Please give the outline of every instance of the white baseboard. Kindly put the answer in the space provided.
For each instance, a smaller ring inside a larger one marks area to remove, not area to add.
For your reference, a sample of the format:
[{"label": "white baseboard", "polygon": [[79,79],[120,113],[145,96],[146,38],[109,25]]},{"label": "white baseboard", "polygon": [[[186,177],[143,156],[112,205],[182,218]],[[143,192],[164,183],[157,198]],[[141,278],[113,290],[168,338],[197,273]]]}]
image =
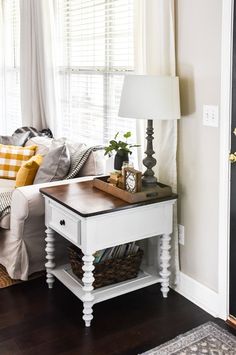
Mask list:
[{"label": "white baseboard", "polygon": [[210,314],[215,317],[219,317],[219,294],[200,283],[192,278],[181,272],[180,271],[179,277],[179,281],[178,286],[175,287],[175,291],[177,292],[198,306]]}]

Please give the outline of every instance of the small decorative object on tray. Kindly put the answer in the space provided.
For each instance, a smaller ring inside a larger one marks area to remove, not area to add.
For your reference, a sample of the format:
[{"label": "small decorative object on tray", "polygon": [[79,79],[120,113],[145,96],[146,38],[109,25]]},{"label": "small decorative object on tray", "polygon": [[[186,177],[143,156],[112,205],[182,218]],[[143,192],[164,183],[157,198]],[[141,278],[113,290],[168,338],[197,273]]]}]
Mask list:
[{"label": "small decorative object on tray", "polygon": [[[137,277],[142,259],[143,251],[134,243],[130,243],[98,251],[94,255],[94,264],[95,268],[93,272],[95,280],[92,287],[96,288],[103,287],[112,284],[120,282]],[[82,269],[83,263],[82,259],[83,255],[82,251],[74,246],[68,247],[69,257],[73,273],[81,280],[83,276],[83,271]]]},{"label": "small decorative object on tray", "polygon": [[124,179],[123,175],[119,172],[117,171],[115,171],[111,173],[109,178],[108,181],[111,185],[116,186],[119,188],[124,189]]},{"label": "small decorative object on tray", "polygon": [[129,167],[125,167],[124,170],[124,186],[125,190],[132,193],[136,193],[141,191],[142,183],[141,181],[142,175],[141,171],[139,171]]}]

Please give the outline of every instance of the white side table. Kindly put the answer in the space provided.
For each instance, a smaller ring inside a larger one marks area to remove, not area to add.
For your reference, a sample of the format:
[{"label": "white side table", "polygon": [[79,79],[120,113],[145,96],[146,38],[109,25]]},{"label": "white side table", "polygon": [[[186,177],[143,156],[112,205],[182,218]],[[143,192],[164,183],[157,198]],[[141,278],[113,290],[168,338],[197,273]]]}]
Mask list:
[{"label": "white side table", "polygon": [[[93,305],[111,298],[157,283],[161,283],[161,290],[163,297],[167,297],[169,289],[170,244],[173,220],[173,206],[178,196],[174,195],[160,201],[155,200],[133,204],[132,205],[94,188],[92,181],[78,183],[45,188],[40,190],[45,198],[46,238],[46,259],[47,281],[49,288],[53,288],[54,276],[59,280],[83,302],[83,319],[88,328],[93,318]],[[94,253],[98,250],[148,238],[159,235],[161,239],[160,275],[153,271],[141,270],[137,278],[93,290]],[[84,266],[83,267],[84,275],[81,283],[73,274],[69,265],[56,265],[55,258],[56,239],[55,231],[82,250]]]}]

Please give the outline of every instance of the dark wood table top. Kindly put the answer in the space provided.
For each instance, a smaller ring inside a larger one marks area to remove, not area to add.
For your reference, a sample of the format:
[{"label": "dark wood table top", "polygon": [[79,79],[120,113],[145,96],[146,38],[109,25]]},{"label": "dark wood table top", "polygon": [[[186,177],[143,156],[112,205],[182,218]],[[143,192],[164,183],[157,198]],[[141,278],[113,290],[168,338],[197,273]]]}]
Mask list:
[{"label": "dark wood table top", "polygon": [[154,203],[172,200],[177,198],[177,194],[172,194],[170,197],[162,198],[131,204],[124,201],[98,189],[93,186],[93,180],[81,182],[49,187],[40,189],[41,193],[76,213],[84,217],[88,217],[92,216],[131,208],[141,206],[152,204]]}]

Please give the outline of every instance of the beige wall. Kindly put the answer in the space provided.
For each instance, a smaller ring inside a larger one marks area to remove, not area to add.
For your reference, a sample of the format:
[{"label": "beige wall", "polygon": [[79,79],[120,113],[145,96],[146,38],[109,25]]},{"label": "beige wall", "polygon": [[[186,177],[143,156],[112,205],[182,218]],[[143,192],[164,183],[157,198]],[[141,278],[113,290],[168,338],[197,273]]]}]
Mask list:
[{"label": "beige wall", "polygon": [[202,121],[203,104],[219,105],[220,101],[221,31],[222,0],[176,0],[177,21],[176,25],[177,41],[177,73],[181,80],[181,94],[182,118],[179,123],[178,169],[179,189],[179,222],[185,226],[185,245],[180,248],[181,271],[210,288],[217,291],[218,287],[218,274],[217,270],[218,260],[218,206],[219,198],[218,194],[219,182],[219,128],[215,128],[203,126]]}]

